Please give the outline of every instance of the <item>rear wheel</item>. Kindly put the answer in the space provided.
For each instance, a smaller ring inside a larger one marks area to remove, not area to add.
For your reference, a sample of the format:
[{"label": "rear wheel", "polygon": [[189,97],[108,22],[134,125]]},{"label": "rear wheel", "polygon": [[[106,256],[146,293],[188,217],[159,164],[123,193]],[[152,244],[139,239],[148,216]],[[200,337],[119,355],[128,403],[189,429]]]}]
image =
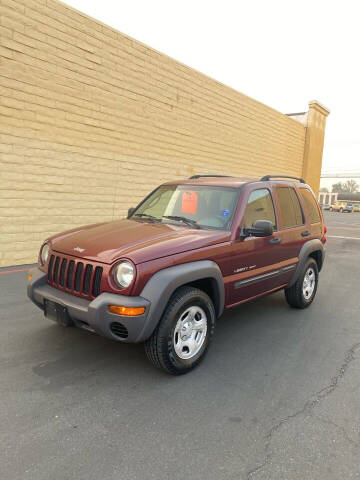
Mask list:
[{"label": "rear wheel", "polygon": [[319,276],[317,263],[313,258],[309,258],[306,263],[301,274],[295,283],[295,284],[290,287],[285,289],[285,296],[288,303],[291,307],[302,309],[307,307],[311,304],[315,297],[317,289]]},{"label": "rear wheel", "polygon": [[215,324],[215,310],[211,300],[202,290],[185,286],[178,289],[171,297],[161,320],[152,335],[144,344],[147,357],[155,366],[164,370],[168,373],[175,375],[187,373],[200,363],[206,352],[214,332]]}]

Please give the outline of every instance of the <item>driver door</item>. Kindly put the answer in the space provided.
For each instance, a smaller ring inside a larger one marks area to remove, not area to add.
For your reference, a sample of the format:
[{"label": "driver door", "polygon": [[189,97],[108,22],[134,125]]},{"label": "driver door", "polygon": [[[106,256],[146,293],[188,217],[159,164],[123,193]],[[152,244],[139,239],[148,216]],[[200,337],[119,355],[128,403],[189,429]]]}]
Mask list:
[{"label": "driver door", "polygon": [[239,238],[234,241],[232,248],[233,270],[233,274],[227,277],[228,281],[227,291],[228,295],[228,304],[233,305],[257,296],[278,287],[280,280],[278,275],[282,257],[281,246],[281,237],[278,231],[278,225],[271,191],[267,188],[261,188],[250,191],[247,201],[246,207],[241,224],[242,227],[251,227],[256,220],[266,220],[271,221],[274,230],[273,235],[266,237],[253,237]]}]

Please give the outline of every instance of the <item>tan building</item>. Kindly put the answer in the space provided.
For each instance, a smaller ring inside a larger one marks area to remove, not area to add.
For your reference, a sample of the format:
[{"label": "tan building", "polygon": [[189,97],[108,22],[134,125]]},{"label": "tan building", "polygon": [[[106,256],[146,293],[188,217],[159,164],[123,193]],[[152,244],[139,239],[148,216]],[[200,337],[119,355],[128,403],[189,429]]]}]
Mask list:
[{"label": "tan building", "polygon": [[332,205],[336,203],[338,198],[339,193],[330,193],[320,192],[318,195],[318,200],[320,204],[325,205]]},{"label": "tan building", "polygon": [[308,113],[290,118],[190,68],[55,0],[0,0],[0,266],[35,263],[41,242],[50,235],[79,225],[111,220],[123,215],[156,185],[170,179],[187,177],[196,173],[216,173],[238,175],[258,175],[280,173],[305,177],[317,192],[319,183],[325,123],[328,111],[317,102],[310,102]]}]

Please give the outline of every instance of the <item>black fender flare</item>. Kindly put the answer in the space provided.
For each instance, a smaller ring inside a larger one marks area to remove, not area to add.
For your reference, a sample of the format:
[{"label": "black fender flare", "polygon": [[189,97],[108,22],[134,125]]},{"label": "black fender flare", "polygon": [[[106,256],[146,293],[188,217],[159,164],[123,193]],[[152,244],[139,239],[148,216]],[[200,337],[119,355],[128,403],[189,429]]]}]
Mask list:
[{"label": "black fender flare", "polygon": [[225,300],[225,288],[222,274],[218,264],[213,261],[207,260],[201,260],[178,265],[170,267],[160,270],[153,275],[146,284],[141,293],[140,296],[150,302],[150,309],[143,329],[137,341],[143,341],[150,337],[161,318],[168,302],[171,296],[177,288],[189,283],[202,279],[209,278],[213,280],[217,288],[218,300],[217,316],[220,316],[223,312]]},{"label": "black fender flare", "polygon": [[325,253],[325,249],[323,243],[318,239],[313,239],[306,242],[302,247],[299,254],[299,260],[295,271],[293,276],[288,285],[290,287],[295,284],[301,273],[306,262],[310,256],[314,252],[320,252],[319,260],[318,265],[318,270],[320,271],[322,267],[324,261]]}]

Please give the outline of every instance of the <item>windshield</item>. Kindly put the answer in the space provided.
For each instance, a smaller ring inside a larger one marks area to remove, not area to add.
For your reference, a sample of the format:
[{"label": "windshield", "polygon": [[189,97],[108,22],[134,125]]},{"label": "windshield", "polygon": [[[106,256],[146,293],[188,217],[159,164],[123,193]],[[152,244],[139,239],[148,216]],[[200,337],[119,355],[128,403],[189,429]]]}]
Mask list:
[{"label": "windshield", "polygon": [[175,185],[163,185],[151,194],[134,212],[129,218],[140,221],[153,221],[167,223],[177,223],[189,226],[193,228],[199,228],[218,229],[225,230],[230,229],[236,207],[239,190],[234,188],[211,186]]}]

